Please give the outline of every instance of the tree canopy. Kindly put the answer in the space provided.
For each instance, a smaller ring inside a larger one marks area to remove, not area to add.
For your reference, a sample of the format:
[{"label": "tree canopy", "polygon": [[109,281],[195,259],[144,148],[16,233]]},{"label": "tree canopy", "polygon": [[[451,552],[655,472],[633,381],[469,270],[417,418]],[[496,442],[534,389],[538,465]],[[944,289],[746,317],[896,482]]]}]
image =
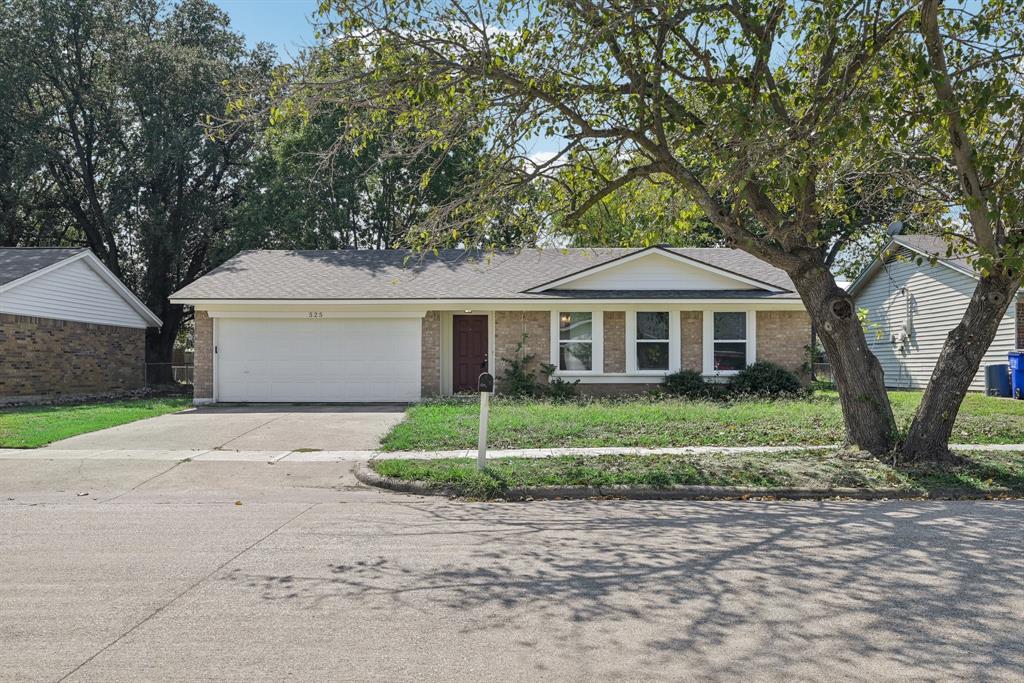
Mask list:
[{"label": "tree canopy", "polygon": [[[340,53],[327,101],[345,103],[349,134],[374,136],[374,122],[387,112],[423,145],[442,145],[470,134],[487,141],[496,163],[464,189],[484,206],[517,184],[543,181],[563,225],[599,235],[620,198],[666,187],[698,210],[723,241],[772,263],[790,274],[820,334],[834,368],[850,440],[875,452],[889,451],[897,439],[880,367],[866,344],[850,297],[837,286],[830,271],[843,245],[862,240],[895,218],[940,229],[959,205],[971,220],[984,295],[1004,302],[1017,286],[1012,240],[998,241],[997,211],[1015,211],[1020,128],[1015,109],[1019,97],[1020,11],[1013,3],[995,0],[946,6],[939,0],[838,0],[822,3],[781,0],[528,1],[428,2],[389,0],[334,0],[322,4]],[[955,370],[956,381],[930,393],[958,393],[981,359],[967,348],[986,347],[989,327],[972,320],[982,337],[950,339],[947,347],[967,360]],[[539,137],[561,143],[559,151],[541,163],[523,163],[531,142]],[[980,315],[989,322],[1002,316],[995,306]],[[444,235],[444,221],[432,223],[436,235]],[[922,449],[945,452],[944,441]],[[917,425],[936,416],[924,409]],[[996,177],[1011,180],[997,190]],[[907,450],[921,457],[920,444]]]}]

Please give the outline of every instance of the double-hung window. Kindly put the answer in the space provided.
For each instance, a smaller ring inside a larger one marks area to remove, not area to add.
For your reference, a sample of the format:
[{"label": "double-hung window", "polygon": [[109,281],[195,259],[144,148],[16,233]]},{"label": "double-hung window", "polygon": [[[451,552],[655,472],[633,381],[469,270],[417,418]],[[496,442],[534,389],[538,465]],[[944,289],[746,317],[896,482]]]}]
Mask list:
[{"label": "double-hung window", "polygon": [[652,312],[642,311],[636,313],[636,331],[635,350],[636,370],[641,371],[669,371],[670,357],[670,314],[666,312]]},{"label": "double-hung window", "polygon": [[558,312],[558,370],[568,372],[590,372],[593,368],[593,314],[589,312]]},{"label": "double-hung window", "polygon": [[715,312],[713,320],[713,369],[717,372],[734,372],[746,368],[748,338],[747,333],[747,314],[743,312]]}]

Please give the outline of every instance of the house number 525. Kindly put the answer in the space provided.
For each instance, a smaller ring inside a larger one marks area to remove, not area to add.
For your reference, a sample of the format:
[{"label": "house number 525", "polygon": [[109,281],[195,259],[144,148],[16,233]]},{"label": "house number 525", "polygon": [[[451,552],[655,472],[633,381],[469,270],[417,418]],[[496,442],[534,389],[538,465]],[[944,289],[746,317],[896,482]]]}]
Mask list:
[{"label": "house number 525", "polygon": [[308,318],[323,318],[323,312],[315,311],[310,311],[307,315]]}]

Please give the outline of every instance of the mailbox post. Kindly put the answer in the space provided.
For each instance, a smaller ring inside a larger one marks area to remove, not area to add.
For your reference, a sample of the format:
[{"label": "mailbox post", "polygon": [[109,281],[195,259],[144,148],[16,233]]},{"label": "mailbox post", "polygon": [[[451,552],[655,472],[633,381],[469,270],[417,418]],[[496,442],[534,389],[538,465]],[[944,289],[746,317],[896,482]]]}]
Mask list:
[{"label": "mailbox post", "polygon": [[487,435],[489,412],[489,396],[494,390],[494,376],[486,372],[481,374],[478,379],[478,390],[480,394],[480,409],[477,466],[480,471],[486,468],[486,453]]}]

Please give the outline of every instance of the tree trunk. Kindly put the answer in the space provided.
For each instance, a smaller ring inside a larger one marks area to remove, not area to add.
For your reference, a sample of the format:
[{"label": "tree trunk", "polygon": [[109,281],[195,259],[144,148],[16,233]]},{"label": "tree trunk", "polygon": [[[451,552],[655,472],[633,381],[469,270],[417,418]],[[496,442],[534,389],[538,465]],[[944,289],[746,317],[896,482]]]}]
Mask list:
[{"label": "tree trunk", "polygon": [[823,266],[790,274],[828,356],[843,412],[847,443],[879,455],[890,452],[895,444],[895,424],[880,364],[868,347],[852,298],[835,284],[834,278]]},{"label": "tree trunk", "polygon": [[146,358],[147,368],[146,377],[148,386],[165,385],[174,383],[172,366],[174,346],[183,315],[183,306],[166,304],[158,312],[163,322],[162,328],[148,328],[146,332]]},{"label": "tree trunk", "polygon": [[995,338],[1000,324],[1020,284],[1020,278],[999,273],[981,278],[960,323],[949,333],[901,451],[901,459],[906,462],[922,462],[947,463],[954,460],[948,448],[951,433],[961,404],[979,368],[982,358]]}]

